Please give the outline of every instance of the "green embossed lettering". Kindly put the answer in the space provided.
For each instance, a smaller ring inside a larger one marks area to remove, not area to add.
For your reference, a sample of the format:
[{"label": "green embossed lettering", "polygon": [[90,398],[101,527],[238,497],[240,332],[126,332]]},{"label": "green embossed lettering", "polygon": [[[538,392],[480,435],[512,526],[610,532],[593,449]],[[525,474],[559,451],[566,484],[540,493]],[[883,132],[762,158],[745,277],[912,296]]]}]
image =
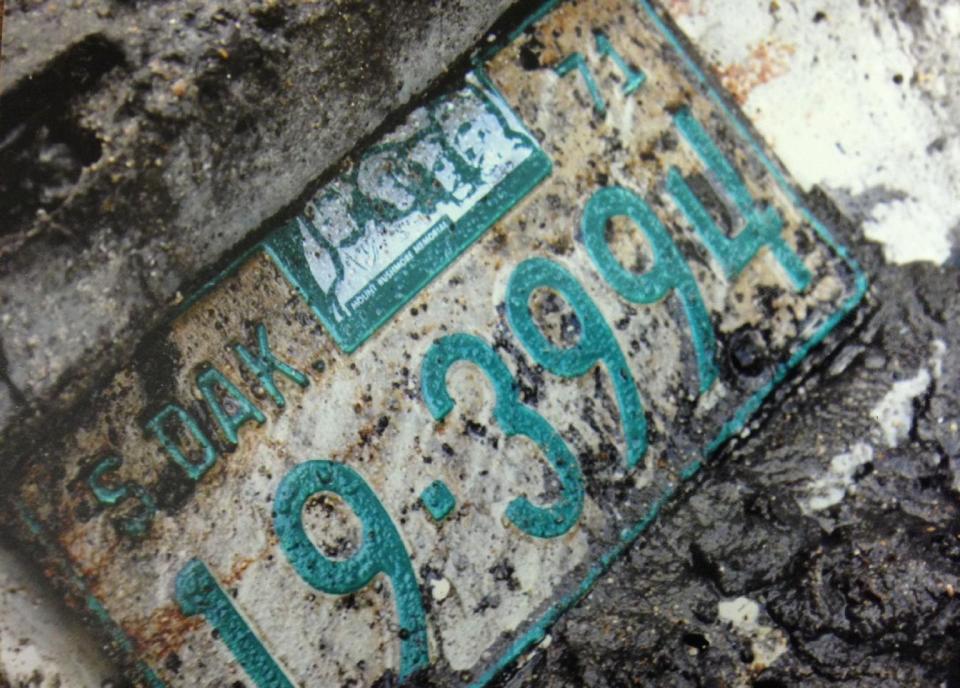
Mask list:
[{"label": "green embossed lettering", "polygon": [[[507,289],[506,308],[511,328],[535,361],[551,372],[564,377],[578,377],[584,375],[600,362],[604,363],[615,390],[621,414],[621,423],[627,447],[626,466],[632,469],[642,460],[647,448],[647,425],[643,405],[638,394],[635,383],[624,356],[609,326],[596,305],[576,279],[564,268],[556,263],[543,258],[531,258],[520,264],[511,275]],[[530,297],[537,289],[549,289],[557,292],[573,308],[580,326],[579,340],[575,346],[561,348],[551,343],[534,320],[530,307]]]},{"label": "green embossed lettering", "polygon": [[266,649],[203,562],[193,559],[182,568],[176,577],[175,590],[176,601],[185,616],[203,615],[208,623],[219,633],[220,637],[254,683],[259,688],[293,688],[293,684]]},{"label": "green embossed lettering", "polygon": [[[644,200],[631,191],[621,187],[606,187],[595,192],[588,202],[582,220],[582,234],[588,253],[604,279],[624,298],[632,302],[646,304],[655,303],[672,291],[676,291],[691,327],[691,337],[697,360],[701,394],[710,388],[718,373],[716,361],[716,336],[699,288],[691,271],[666,229]],[[654,266],[643,275],[635,274],[624,267],[614,256],[606,240],[605,233],[608,221],[617,216],[628,216],[639,229],[643,231],[651,245],[654,256]]]},{"label": "green embossed lettering", "polygon": [[109,456],[102,459],[95,467],[88,479],[88,485],[98,501],[107,507],[116,507],[131,498],[136,499],[140,502],[140,507],[135,510],[132,515],[115,519],[115,524],[120,531],[136,538],[145,534],[156,512],[156,503],[152,496],[141,486],[135,482],[129,481],[112,487],[103,483],[106,474],[116,471],[122,464],[122,459],[116,456]]},{"label": "green embossed lettering", "polygon": [[783,219],[773,207],[759,209],[740,176],[729,161],[717,147],[709,135],[686,107],[674,114],[675,125],[744,218],[745,224],[733,239],[725,236],[677,168],[671,168],[668,173],[667,188],[706,246],[720,263],[728,277],[736,277],[753,259],[761,247],[767,245],[788,276],[796,290],[801,291],[810,284],[811,274],[802,261],[782,237]]},{"label": "green embossed lettering", "polygon": [[[262,425],[266,420],[264,414],[222,373],[214,367],[210,366],[197,375],[197,384],[212,414],[219,424],[226,439],[233,445],[238,444],[238,429],[247,422],[253,420]],[[216,388],[221,389],[228,397],[228,404],[235,409],[229,413],[217,394]]]},{"label": "green embossed lettering", "polygon": [[424,400],[434,418],[441,421],[455,407],[446,385],[446,376],[450,367],[459,360],[472,363],[485,373],[492,385],[496,396],[494,417],[507,436],[520,435],[528,437],[536,443],[555,472],[561,485],[561,496],[554,504],[544,507],[536,506],[523,496],[511,500],[506,512],[507,518],[522,531],[532,536],[544,538],[556,537],[563,534],[576,524],[582,510],[584,495],[583,476],[579,462],[556,430],[539,414],[519,401],[517,384],[504,363],[492,348],[478,337],[463,332],[437,339],[426,354],[421,369],[421,384]]},{"label": "green embossed lettering", "polygon": [[274,377],[274,373],[280,373],[301,387],[306,387],[310,381],[304,373],[277,358],[269,347],[267,328],[260,322],[256,327],[257,342],[259,350],[257,356],[250,352],[247,348],[240,344],[234,344],[232,348],[241,364],[248,368],[257,378],[278,407],[282,408],[285,404],[285,399],[277,387]]},{"label": "green embossed lettering", "polygon": [[606,109],[606,103],[592,74],[582,54],[577,51],[565,58],[555,66],[554,71],[561,77],[565,76],[575,69],[579,71],[583,78],[593,102],[595,111],[601,115],[605,113]]},{"label": "green embossed lettering", "polygon": [[[201,477],[212,467],[216,460],[217,453],[212,442],[203,431],[195,419],[187,411],[177,404],[171,403],[166,406],[146,424],[146,429],[153,433],[158,440],[161,446],[175,464],[181,467],[191,479],[197,480]],[[168,424],[168,419],[178,419],[200,446],[202,450],[202,455],[199,461],[193,461],[188,458],[174,440],[167,434]]]},{"label": "green embossed lettering", "polygon": [[[426,621],[419,588],[408,553],[390,517],[376,495],[359,474],[345,465],[330,461],[314,460],[299,464],[289,471],[278,488],[275,501],[274,524],[282,548],[292,566],[309,585],[325,593],[340,595],[352,593],[368,585],[376,575],[382,573],[390,578],[401,630],[401,679],[429,664]],[[362,545],[353,556],[345,560],[332,560],[323,555],[308,537],[302,522],[302,511],[309,498],[324,491],[339,495],[354,512],[362,525]]]},{"label": "green embossed lettering", "polygon": [[[595,79],[582,53],[576,52],[567,56],[554,67],[554,71],[561,77],[565,76],[575,69],[580,73],[586,85],[596,112],[602,116],[606,111],[606,102]],[[625,79],[622,89],[625,95],[630,95],[642,86],[646,80],[646,75],[630,66],[614,47],[608,38],[601,32],[596,32],[595,36],[597,50],[599,54],[610,58],[623,74]]]},{"label": "green embossed lettering", "polygon": [[456,505],[456,499],[447,486],[442,480],[435,480],[428,487],[424,489],[420,496],[420,500],[435,521],[439,522],[443,520],[452,513]]},{"label": "green embossed lettering", "polygon": [[109,456],[102,459],[96,466],[88,478],[88,484],[98,501],[102,504],[109,506],[114,506],[123,501],[128,495],[128,486],[124,484],[114,487],[110,487],[102,483],[103,475],[116,471],[122,463],[121,458],[114,456]]},{"label": "green embossed lettering", "polygon": [[627,63],[615,48],[607,37],[601,31],[595,34],[596,43],[598,52],[602,55],[607,56],[614,62],[623,74],[626,80],[622,87],[624,95],[630,95],[644,84],[646,80],[646,75],[641,71],[636,70]]}]

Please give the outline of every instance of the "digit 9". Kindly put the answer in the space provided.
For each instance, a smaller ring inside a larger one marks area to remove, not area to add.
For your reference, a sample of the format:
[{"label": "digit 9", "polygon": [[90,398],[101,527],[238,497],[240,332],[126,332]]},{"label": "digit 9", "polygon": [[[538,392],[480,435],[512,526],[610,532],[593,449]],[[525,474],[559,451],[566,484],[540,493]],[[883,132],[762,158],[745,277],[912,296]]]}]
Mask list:
[{"label": "digit 9", "polygon": [[[696,280],[685,260],[667,230],[643,199],[631,191],[622,187],[612,186],[600,189],[590,198],[584,211],[581,227],[584,244],[591,259],[604,280],[623,298],[636,304],[653,304],[675,291],[681,303],[691,329],[691,338],[697,361],[701,393],[708,391],[717,377],[715,332]],[[617,216],[627,216],[650,242],[654,256],[654,266],[643,274],[637,274],[624,267],[613,254],[607,242],[605,232],[608,221]]]},{"label": "digit 9", "polygon": [[[419,588],[409,556],[395,526],[377,496],[358,473],[344,464],[323,460],[314,460],[299,464],[289,471],[282,481],[276,493],[274,524],[282,548],[288,560],[303,580],[316,589],[329,594],[342,595],[357,591],[369,585],[377,574],[383,573],[390,579],[401,629],[401,660],[400,677],[404,678],[428,665],[427,626]],[[328,492],[340,496],[353,511],[362,524],[362,541],[358,551],[346,560],[334,560],[325,556],[308,537],[303,524],[302,513],[306,503],[313,495]]]},{"label": "digit 9", "polygon": [[[599,309],[577,280],[563,266],[543,258],[531,258],[518,265],[510,278],[507,290],[506,305],[508,320],[513,331],[536,362],[551,372],[563,377],[578,377],[584,375],[599,363],[603,363],[613,384],[620,410],[622,428],[627,447],[625,464],[629,470],[635,468],[644,457],[647,447],[647,424],[643,405],[625,358],[610,328]],[[534,320],[529,304],[533,293],[539,289],[548,289],[556,292],[572,307],[580,325],[579,339],[575,345],[562,348],[555,345],[549,340]]]}]

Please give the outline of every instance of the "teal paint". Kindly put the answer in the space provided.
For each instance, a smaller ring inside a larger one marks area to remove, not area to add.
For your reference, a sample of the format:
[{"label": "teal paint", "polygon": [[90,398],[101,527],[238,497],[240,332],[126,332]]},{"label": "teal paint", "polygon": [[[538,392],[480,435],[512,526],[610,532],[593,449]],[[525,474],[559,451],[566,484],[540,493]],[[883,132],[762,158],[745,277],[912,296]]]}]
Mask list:
[{"label": "teal paint", "polygon": [[157,512],[157,503],[145,489],[131,480],[115,487],[111,487],[103,484],[103,476],[116,471],[124,463],[120,457],[113,455],[104,458],[96,465],[87,480],[87,484],[98,502],[108,507],[117,507],[132,497],[141,503],[132,514],[114,519],[114,523],[122,534],[135,538],[143,537],[149,529],[154,516]]},{"label": "teal paint", "polygon": [[276,383],[274,377],[275,373],[280,373],[301,387],[306,387],[309,383],[308,377],[302,372],[277,358],[270,348],[266,326],[262,323],[257,323],[256,332],[258,351],[256,355],[240,344],[234,344],[232,348],[240,364],[245,367],[257,378],[264,389],[270,396],[278,408],[284,408],[285,400]]},{"label": "teal paint", "polygon": [[750,416],[777,385],[844,319],[861,303],[869,287],[868,278],[858,263],[844,246],[840,245],[830,231],[806,206],[802,197],[789,181],[777,163],[767,154],[740,117],[736,115],[718,89],[685,49],[682,43],[648,0],[636,0],[653,24],[679,56],[687,71],[706,93],[715,106],[724,114],[725,120],[760,161],[786,196],[811,224],[815,232],[845,263],[854,275],[855,285],[854,291],[811,337],[802,344],[786,363],[778,366],[769,384],[765,385],[747,400],[706,446],[703,452],[705,457],[710,457],[729,439],[743,428]]},{"label": "teal paint", "polygon": [[598,52],[602,55],[610,58],[617,66],[624,75],[625,81],[621,88],[624,95],[630,95],[642,86],[646,80],[646,74],[641,70],[637,70],[627,63],[615,48],[605,34],[597,31],[595,38]]},{"label": "teal paint", "polygon": [[[190,413],[176,403],[172,403],[167,405],[146,424],[145,428],[156,437],[162,448],[171,460],[182,469],[192,480],[199,480],[215,463],[217,456],[217,452],[213,444]],[[179,421],[201,448],[201,457],[197,460],[192,460],[186,456],[181,448],[167,433],[170,420]]]},{"label": "teal paint", "polygon": [[123,534],[133,538],[142,538],[147,534],[157,510],[155,499],[140,485],[131,484],[131,496],[139,501],[140,505],[134,513],[124,518],[115,519],[115,525]]},{"label": "teal paint", "polygon": [[128,489],[125,483],[113,488],[103,484],[102,480],[104,475],[116,471],[123,462],[119,457],[111,455],[102,459],[95,467],[88,478],[88,485],[100,503],[109,506],[113,506],[122,501],[128,496]]},{"label": "teal paint", "polygon": [[594,111],[602,116],[606,111],[606,103],[583,55],[579,52],[575,52],[565,58],[556,65],[554,69],[558,76],[563,77],[575,70],[579,72],[583,79],[586,85],[594,107]]},{"label": "teal paint", "polygon": [[553,469],[561,485],[561,496],[552,506],[537,507],[524,496],[514,498],[508,505],[505,516],[520,530],[535,537],[546,538],[558,537],[571,529],[579,519],[584,499],[584,483],[580,463],[554,428],[538,412],[520,403],[517,383],[499,356],[485,341],[473,335],[458,333],[435,340],[424,358],[421,368],[421,387],[424,401],[436,421],[445,418],[455,406],[446,386],[446,376],[451,366],[460,361],[472,363],[484,373],[492,385],[495,393],[494,417],[507,437],[518,435],[528,437],[538,446]]},{"label": "teal paint", "polygon": [[[729,439],[743,428],[750,416],[783,378],[805,358],[813,348],[822,342],[861,302],[869,287],[867,276],[845,248],[839,244],[828,229],[806,206],[785,175],[765,152],[744,123],[731,109],[712,81],[703,72],[686,50],[683,44],[648,0],[635,0],[680,59],[711,100],[723,113],[727,122],[733,126],[737,134],[758,158],[793,204],[809,221],[817,234],[847,265],[855,275],[855,291],[795,353],[786,364],[778,367],[770,383],[753,394],[703,449],[704,458],[709,458]],[[620,543],[609,550],[589,572],[576,590],[553,605],[501,655],[493,666],[470,684],[471,688],[484,688],[501,672],[543,639],[548,630],[563,613],[582,599],[611,566],[657,517],[661,509],[673,495],[674,489],[669,487],[654,504],[643,519],[622,534]],[[560,0],[548,0],[506,40],[512,41],[559,4]],[[694,458],[681,472],[682,480],[691,480],[699,471],[705,462]],[[500,44],[483,53],[483,59],[488,59],[502,48]]]},{"label": "teal paint", "polygon": [[[277,491],[275,500],[274,523],[281,547],[290,563],[304,581],[316,589],[329,594],[344,595],[364,588],[379,574],[385,574],[390,579],[400,627],[401,664],[400,677],[404,678],[429,665],[426,618],[421,599],[421,595],[409,555],[392,520],[374,492],[357,472],[345,465],[330,461],[314,460],[298,464],[286,474]],[[324,492],[336,494],[352,509],[362,525],[362,542],[357,552],[347,560],[332,560],[323,555],[306,534],[302,520],[302,511],[309,497]]]},{"label": "teal paint", "polygon": [[[405,140],[389,140],[370,148],[352,169],[326,185],[294,220],[270,235],[262,245],[286,278],[298,290],[340,348],[348,354],[357,348],[551,172],[552,163],[502,98],[480,77],[468,74],[466,87],[425,107],[421,125]],[[359,176],[363,170],[379,170],[380,197],[371,197],[369,188],[362,193]],[[454,126],[458,103],[483,112],[480,117]],[[488,143],[489,151],[478,151],[471,141],[476,137]],[[492,177],[499,168],[506,170],[502,178]],[[498,154],[509,164],[494,164]],[[408,225],[415,221],[423,225],[415,231]],[[397,256],[387,264],[380,256]],[[391,239],[382,245],[384,235]]]},{"label": "teal paint", "polygon": [[442,521],[452,513],[456,505],[456,500],[446,484],[440,480],[436,480],[424,489],[420,496],[420,500],[433,519],[438,522]]},{"label": "teal paint", "polygon": [[208,295],[228,278],[234,276],[239,270],[244,265],[256,254],[262,252],[262,247],[258,244],[243,251],[225,267],[191,293],[173,309],[170,315],[170,323],[191,310],[193,306]]},{"label": "teal paint", "polygon": [[292,683],[233,604],[232,600],[222,589],[205,564],[194,558],[186,564],[177,575],[175,585],[175,597],[182,613],[188,617],[200,615],[219,633],[220,638],[243,668],[248,676],[258,688],[294,688]]},{"label": "teal paint", "polygon": [[541,5],[528,16],[515,28],[499,41],[489,46],[476,55],[473,61],[475,68],[490,60],[507,45],[511,43],[522,35],[535,23],[544,17],[561,3],[566,0],[545,0]]},{"label": "teal paint", "polygon": [[[683,46],[647,0],[637,0],[669,45],[676,51],[687,70],[691,73],[739,136],[757,157],[793,204],[804,214],[819,237],[845,261],[855,275],[855,291],[823,325],[804,343],[786,363],[778,367],[770,384],[759,390],[745,402],[703,450],[703,457],[710,457],[732,436],[741,430],[752,413],[776,385],[859,304],[868,288],[867,277],[847,251],[803,204],[801,195],[792,187],[781,170],[753,138],[748,126],[739,120],[711,80],[702,71],[685,51]],[[651,508],[645,518],[622,533],[621,542],[606,553],[589,572],[576,591],[563,597],[536,621],[473,685],[482,686],[490,682],[494,676],[542,639],[550,625],[567,609],[581,599],[634,539],[648,527],[673,491],[669,488]],[[49,544],[55,540],[44,532],[37,519],[20,503],[17,517],[46,549],[51,560],[55,560],[67,587],[86,590],[85,583],[59,551]],[[116,646],[132,653],[133,645],[95,597],[89,596],[86,610],[98,618],[111,635]],[[257,246],[239,258],[223,272],[185,300],[178,312],[182,313],[235,271],[251,254],[262,248],[270,252],[269,247]],[[555,7],[560,0],[550,0],[501,43],[491,46],[476,59],[486,59]],[[143,679],[153,688],[162,688],[163,684],[149,667],[140,662],[139,670]],[[693,459],[681,470],[682,480],[693,479],[706,459]],[[492,84],[482,68],[477,67],[476,76],[492,89]]]},{"label": "teal paint", "polygon": [[[644,457],[647,447],[647,424],[644,408],[625,358],[608,324],[599,309],[580,284],[567,270],[555,262],[542,258],[531,258],[518,265],[510,277],[506,298],[506,311],[511,328],[534,360],[552,373],[569,378],[584,376],[596,365],[602,362],[614,387],[620,411],[620,421],[627,447],[626,464],[628,469],[634,469]],[[561,348],[552,343],[544,334],[533,318],[530,307],[530,300],[534,292],[540,289],[552,290],[559,294],[573,309],[580,327],[579,340],[575,345]]]},{"label": "teal paint", "polygon": [[[266,417],[226,376],[213,366],[209,366],[197,375],[196,380],[197,385],[211,413],[216,420],[228,442],[233,445],[237,445],[239,440],[238,431],[246,422],[255,421],[261,425],[266,422]],[[229,400],[229,405],[235,407],[234,412],[229,412],[217,393],[218,388],[223,391]]]},{"label": "teal paint", "polygon": [[[622,297],[631,302],[641,304],[655,303],[674,291],[678,295],[690,326],[692,342],[697,362],[701,394],[710,389],[718,374],[716,359],[716,336],[698,284],[688,265],[667,230],[646,202],[635,193],[622,187],[604,187],[595,192],[588,202],[584,211],[581,226],[582,237],[588,253],[604,280]],[[607,224],[611,219],[620,216],[626,216],[644,233],[651,246],[654,256],[654,265],[644,274],[638,275],[625,268],[612,253],[605,236]]]},{"label": "teal paint", "polygon": [[137,499],[141,505],[133,513],[125,517],[115,518],[114,523],[122,533],[132,537],[142,537],[148,530],[156,511],[156,501],[145,489],[135,482],[131,481],[113,487],[103,484],[103,476],[116,471],[123,463],[119,457],[111,455],[103,459],[96,465],[87,482],[98,502],[108,507],[116,507],[131,498]]},{"label": "teal paint", "polygon": [[781,235],[783,224],[783,217],[772,207],[762,209],[757,206],[740,176],[687,107],[674,114],[674,123],[744,218],[745,224],[733,239],[727,237],[717,226],[710,214],[689,186],[677,168],[671,168],[668,173],[667,187],[676,202],[695,229],[699,237],[722,266],[728,278],[736,278],[753,259],[761,247],[768,246],[796,289],[801,292],[811,281],[811,274],[799,257],[786,243]]}]

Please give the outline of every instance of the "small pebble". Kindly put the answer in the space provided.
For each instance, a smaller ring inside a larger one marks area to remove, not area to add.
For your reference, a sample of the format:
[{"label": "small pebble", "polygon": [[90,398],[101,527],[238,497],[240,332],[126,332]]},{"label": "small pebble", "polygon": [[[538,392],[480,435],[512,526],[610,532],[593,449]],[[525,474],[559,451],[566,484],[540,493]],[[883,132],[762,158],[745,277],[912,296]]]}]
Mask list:
[{"label": "small pebble", "polygon": [[444,578],[440,578],[431,582],[431,588],[432,596],[435,601],[440,602],[446,599],[450,592],[451,586],[448,580]]}]

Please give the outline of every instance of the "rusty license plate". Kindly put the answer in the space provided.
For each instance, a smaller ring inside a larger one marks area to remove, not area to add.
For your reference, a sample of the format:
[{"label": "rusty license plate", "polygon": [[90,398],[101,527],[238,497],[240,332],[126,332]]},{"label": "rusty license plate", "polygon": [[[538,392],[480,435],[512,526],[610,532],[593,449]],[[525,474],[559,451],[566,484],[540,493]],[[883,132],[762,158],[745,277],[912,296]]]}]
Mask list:
[{"label": "rusty license plate", "polygon": [[385,677],[479,687],[543,639],[552,621],[578,600],[648,525],[671,495],[744,425],[771,391],[859,302],[867,286],[863,277],[652,6],[627,0],[587,0],[545,6],[495,50],[481,56],[460,86],[418,110],[321,189],[299,215],[194,298],[133,364],[110,381],[76,429],[29,463],[15,493],[22,532],[44,551],[54,576],[149,686],[329,686],[374,684]]}]

